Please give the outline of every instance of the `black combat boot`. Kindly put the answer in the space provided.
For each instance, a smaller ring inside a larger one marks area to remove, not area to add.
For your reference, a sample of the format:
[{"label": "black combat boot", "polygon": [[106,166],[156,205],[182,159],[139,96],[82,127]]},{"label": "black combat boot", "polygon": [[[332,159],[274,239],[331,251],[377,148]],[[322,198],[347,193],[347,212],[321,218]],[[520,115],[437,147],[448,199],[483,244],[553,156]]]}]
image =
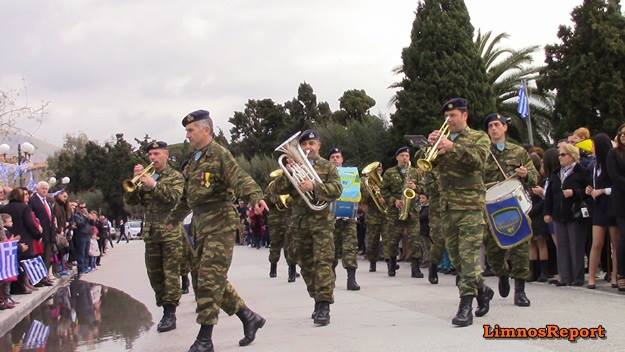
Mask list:
[{"label": "black combat boot", "polygon": [[313,313],[311,315],[311,319],[315,319],[319,309],[319,304],[320,304],[319,302],[315,302],[314,309]]},{"label": "black combat boot", "polygon": [[288,282],[295,282],[297,277],[296,266],[294,263],[293,265],[289,265],[288,270]]},{"label": "black combat boot", "polygon": [[501,276],[499,277],[498,290],[501,297],[506,297],[509,295],[510,289],[509,277],[507,276]]},{"label": "black combat boot", "polygon": [[239,341],[239,346],[246,346],[250,344],[254,341],[256,334],[259,329],[263,327],[266,321],[263,317],[246,307],[240,309],[236,314],[239,318],[243,324],[244,337]]},{"label": "black combat boot", "polygon": [[420,260],[418,259],[414,260],[412,260],[411,265],[411,277],[414,278],[423,278],[424,276],[420,269]]},{"label": "black combat boot", "polygon": [[356,269],[354,268],[348,268],[347,271],[347,290],[351,290],[355,291],[360,290],[360,287],[356,281],[355,275],[356,273]]},{"label": "black combat boot", "polygon": [[429,269],[428,277],[428,281],[432,284],[438,284],[437,264],[431,263]]},{"label": "black combat boot", "polygon": [[214,352],[212,340],[212,335],[213,325],[202,325],[195,341],[188,351],[189,352]]},{"label": "black combat boot", "polygon": [[369,272],[376,272],[376,263],[377,265],[376,261],[370,261],[370,265]]},{"label": "black combat boot", "polygon": [[537,279],[538,282],[547,282],[548,280],[548,261],[546,260],[541,260],[540,263],[540,274]]},{"label": "black combat boot", "polygon": [[478,289],[478,293],[476,298],[477,302],[477,307],[475,312],[475,316],[480,317],[486,315],[489,311],[489,304],[494,296],[494,291],[489,287],[485,284],[482,284]]},{"label": "black combat boot", "polygon": [[188,294],[189,292],[189,284],[190,284],[189,280],[188,275],[184,275],[182,276],[181,293],[184,294]]},{"label": "black combat boot", "polygon": [[163,304],[164,314],[157,326],[157,332],[164,332],[172,330],[176,328],[176,316],[175,314],[176,310],[176,306],[172,304]]},{"label": "black combat boot", "polygon": [[388,276],[393,277],[396,275],[396,257],[390,257],[387,263],[388,267]]},{"label": "black combat boot", "polygon": [[472,304],[474,296],[469,295],[467,296],[462,296],[460,300],[458,311],[456,315],[452,320],[452,324],[461,327],[465,327],[471,325],[473,321],[472,308]]},{"label": "black combat boot", "polygon": [[525,285],[525,281],[521,279],[515,279],[515,285],[514,304],[521,307],[526,307],[530,306],[530,301],[527,297],[524,290]]},{"label": "black combat boot", "polygon": [[271,278],[275,278],[277,275],[277,263],[270,263],[270,268],[269,277]]},{"label": "black combat boot", "polygon": [[319,306],[317,312],[317,313],[314,318],[314,323],[315,325],[324,326],[329,324],[330,322],[330,306],[329,302],[319,302]]}]

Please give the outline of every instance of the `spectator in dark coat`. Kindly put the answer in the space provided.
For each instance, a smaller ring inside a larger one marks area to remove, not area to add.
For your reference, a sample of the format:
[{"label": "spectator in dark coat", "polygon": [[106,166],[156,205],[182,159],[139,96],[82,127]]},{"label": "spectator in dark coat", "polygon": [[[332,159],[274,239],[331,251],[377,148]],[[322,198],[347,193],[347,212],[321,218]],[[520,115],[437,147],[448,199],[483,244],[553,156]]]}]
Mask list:
[{"label": "spectator in dark coat", "polygon": [[625,123],[618,128],[616,142],[616,147],[609,152],[607,158],[607,166],[609,175],[612,182],[612,190],[611,194],[612,200],[612,207],[620,232],[620,236],[617,250],[618,272],[618,280],[617,282],[619,291],[625,291],[625,199]]}]

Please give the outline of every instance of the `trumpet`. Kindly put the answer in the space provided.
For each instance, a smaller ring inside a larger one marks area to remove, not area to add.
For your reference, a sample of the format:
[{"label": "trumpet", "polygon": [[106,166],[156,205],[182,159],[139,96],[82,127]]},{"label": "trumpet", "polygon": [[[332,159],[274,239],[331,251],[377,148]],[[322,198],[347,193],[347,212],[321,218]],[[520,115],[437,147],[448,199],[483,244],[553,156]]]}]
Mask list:
[{"label": "trumpet", "polygon": [[[322,183],[322,181],[308,160],[307,155],[300,147],[298,138],[301,132],[297,132],[274,150],[283,153],[278,159],[279,164],[284,173],[310,209],[314,211],[320,211],[324,209],[328,206],[328,202],[315,200],[313,192],[305,192],[299,188],[299,184],[307,179],[315,183]],[[286,158],[290,158],[293,162],[288,168],[286,164]]]},{"label": "trumpet", "polygon": [[376,161],[367,165],[362,171],[362,182],[365,188],[368,192],[375,205],[381,213],[386,214],[388,209],[384,202],[384,199],[381,193],[380,188],[383,181],[382,177],[378,174],[377,170],[381,163]]},{"label": "trumpet", "polygon": [[123,180],[122,185],[123,190],[127,193],[131,193],[135,191],[142,186],[141,178],[146,175],[152,176],[155,172],[154,163],[153,161],[138,174],[131,179],[127,179]]},{"label": "trumpet", "polygon": [[447,117],[439,130],[440,131],[440,135],[436,142],[431,146],[426,149],[424,157],[417,160],[417,167],[421,170],[427,172],[431,171],[432,167],[432,162],[438,155],[438,146],[443,139],[449,137],[450,133],[448,118]]},{"label": "trumpet", "polygon": [[402,197],[401,201],[403,202],[403,207],[400,212],[399,216],[399,220],[404,221],[408,219],[410,209],[412,205],[412,202],[416,196],[416,192],[408,187],[410,180],[409,176],[411,164],[409,160],[408,163],[405,177],[404,188],[402,192]]}]

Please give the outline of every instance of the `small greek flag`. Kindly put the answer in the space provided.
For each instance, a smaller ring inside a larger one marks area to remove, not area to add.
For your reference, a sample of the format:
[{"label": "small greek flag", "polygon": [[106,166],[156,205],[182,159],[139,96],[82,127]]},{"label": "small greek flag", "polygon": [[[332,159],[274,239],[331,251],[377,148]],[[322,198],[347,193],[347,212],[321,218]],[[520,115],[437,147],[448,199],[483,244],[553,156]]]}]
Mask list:
[{"label": "small greek flag", "polygon": [[0,243],[0,280],[4,280],[13,278],[18,275],[18,262],[17,258],[18,246],[18,241],[7,241]]},{"label": "small greek flag", "polygon": [[518,96],[519,96],[517,111],[521,118],[527,118],[529,114],[529,110],[528,101],[526,93],[526,88],[524,82],[519,88]]},{"label": "small greek flag", "polygon": [[50,328],[48,326],[37,320],[33,320],[26,335],[24,336],[22,349],[28,350],[33,349],[41,348],[45,347],[50,332]]},{"label": "small greek flag", "polygon": [[32,285],[36,285],[38,283],[47,276],[48,271],[41,256],[32,259],[28,259],[20,261],[22,267],[26,273]]}]

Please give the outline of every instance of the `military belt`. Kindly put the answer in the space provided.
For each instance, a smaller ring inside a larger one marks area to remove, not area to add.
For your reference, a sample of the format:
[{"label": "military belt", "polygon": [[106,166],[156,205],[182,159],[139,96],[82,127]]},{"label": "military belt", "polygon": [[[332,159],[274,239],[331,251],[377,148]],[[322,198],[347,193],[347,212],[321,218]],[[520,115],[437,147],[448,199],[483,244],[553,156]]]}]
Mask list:
[{"label": "military belt", "polygon": [[469,175],[465,177],[452,178],[441,176],[440,183],[443,189],[447,189],[455,187],[462,187],[479,189],[483,188],[483,181],[481,176],[475,175]]},{"label": "military belt", "polygon": [[215,203],[211,203],[199,205],[192,208],[194,215],[205,213],[216,210],[231,206],[232,206],[231,203],[227,202],[213,202]]}]

